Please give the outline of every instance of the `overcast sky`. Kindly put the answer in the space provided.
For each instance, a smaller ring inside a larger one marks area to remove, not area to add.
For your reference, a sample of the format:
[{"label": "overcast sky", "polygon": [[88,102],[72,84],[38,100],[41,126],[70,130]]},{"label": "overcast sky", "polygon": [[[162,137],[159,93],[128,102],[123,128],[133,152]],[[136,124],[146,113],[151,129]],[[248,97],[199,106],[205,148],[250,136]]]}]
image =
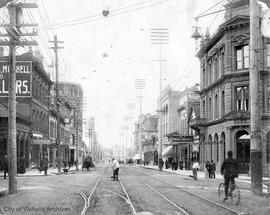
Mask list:
[{"label": "overcast sky", "polygon": [[[143,92],[143,113],[150,113],[155,114],[159,89],[159,64],[155,61],[159,56],[159,48],[155,45],[150,45],[151,28],[169,28],[169,44],[162,47],[162,55],[167,61],[162,64],[163,87],[169,84],[176,90],[180,90],[199,82],[199,67],[198,60],[194,57],[195,51],[195,41],[190,37],[193,32],[192,27],[195,23],[193,18],[221,1],[219,0],[97,0],[37,0],[39,10],[31,9],[33,18],[28,10],[24,14],[25,20],[34,19],[39,25],[39,47],[45,58],[46,64],[50,64],[53,55],[52,50],[44,49],[50,45],[47,41],[53,39],[53,34],[57,34],[59,40],[64,42],[60,57],[61,74],[60,80],[80,83],[83,87],[86,103],[85,119],[93,115],[96,119],[96,123],[98,138],[103,145],[115,144],[119,140],[119,136],[125,123],[124,116],[130,115],[130,111],[125,107],[129,103],[136,103],[136,107],[133,113],[133,121],[137,119],[139,110],[138,99],[138,92],[134,88],[134,79],[139,78],[146,79],[146,88]],[[210,29],[211,34],[223,20],[223,12],[198,20],[198,25],[204,34],[207,25]],[[101,13],[103,9],[107,9],[111,12],[105,19]],[[221,9],[223,4],[219,4],[209,12]],[[105,52],[108,57],[102,57]],[[54,72],[49,67],[47,71]],[[76,22],[69,22],[76,19]]]}]

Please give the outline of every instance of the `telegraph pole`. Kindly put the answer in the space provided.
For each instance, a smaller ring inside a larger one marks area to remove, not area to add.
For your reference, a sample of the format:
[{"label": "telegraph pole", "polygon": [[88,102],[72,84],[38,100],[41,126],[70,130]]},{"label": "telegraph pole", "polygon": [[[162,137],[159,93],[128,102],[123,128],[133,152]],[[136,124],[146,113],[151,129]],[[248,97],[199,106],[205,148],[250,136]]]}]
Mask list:
[{"label": "telegraph pole", "polygon": [[[10,194],[18,192],[17,191],[17,156],[16,133],[16,87],[15,89],[16,81],[16,52],[15,54],[16,46],[16,39],[18,39],[11,36],[10,39],[9,57],[10,62],[9,63],[10,67],[9,84],[9,105],[8,103],[9,111],[9,117],[8,124],[9,128],[8,137],[8,148],[9,166],[8,170],[9,186],[9,192]],[[10,27],[16,26],[17,13],[16,12],[16,7],[9,7],[10,21]]]},{"label": "telegraph pole", "polygon": [[[6,41],[0,40],[0,46],[9,46],[9,91],[8,110],[9,114],[8,121],[8,142],[7,147],[9,164],[8,175],[9,180],[8,189],[9,194],[16,193],[17,191],[17,156],[16,133],[16,55],[15,51],[17,46],[33,46],[37,45],[37,41],[30,41],[28,40],[20,41],[20,37],[23,36],[27,37],[30,36],[37,36],[37,33],[35,31],[28,33],[24,33],[22,28],[27,26],[28,27],[36,27],[36,24],[25,24],[21,23],[22,9],[27,8],[37,8],[37,4],[33,3],[11,3],[6,7],[8,7],[10,18],[9,24],[1,24],[0,27],[5,28],[7,34],[1,34],[0,37],[8,37],[10,41],[4,40]],[[5,6],[9,1],[5,1],[1,7]]]},{"label": "telegraph pole", "polygon": [[142,97],[143,99],[142,93],[142,89],[145,89],[146,87],[145,79],[135,79],[135,89],[139,89],[140,91],[139,99],[140,103],[140,107],[139,112],[140,110],[139,117],[139,146],[140,160],[142,163],[142,136],[141,138],[142,134]]},{"label": "telegraph pole", "polygon": [[56,141],[58,154],[57,156],[58,170],[58,174],[61,174],[61,168],[62,162],[61,153],[61,149],[60,130],[60,120],[59,105],[60,107],[59,100],[59,74],[58,65],[59,67],[58,60],[58,49],[63,49],[63,47],[59,47],[58,45],[59,43],[63,43],[62,41],[58,41],[57,36],[58,35],[54,35],[54,40],[49,42],[53,43],[54,47],[50,47],[50,49],[53,49],[55,54],[55,62],[56,80],[56,84],[55,88],[56,92],[56,105],[57,111],[56,109],[57,115],[57,136]]},{"label": "telegraph pole", "polygon": [[159,157],[158,161],[158,165],[161,171],[162,151],[163,146],[162,143],[162,62],[167,60],[163,59],[162,58],[162,49],[161,49],[163,44],[168,44],[169,42],[169,34],[168,29],[164,28],[153,28],[155,29],[151,29],[151,44],[154,44],[159,45],[159,59],[157,60],[155,60],[159,62],[159,106],[158,110],[159,116],[159,120],[158,126],[159,124],[158,133],[158,157]]},{"label": "telegraph pole", "polygon": [[251,108],[250,112],[251,130],[251,139],[250,137],[251,144],[251,149],[250,153],[251,161],[250,160],[251,166],[251,184],[254,186],[251,186],[252,192],[258,194],[262,194],[262,160],[261,137],[261,118],[260,114],[261,112],[260,107],[261,107],[260,103],[259,88],[259,9],[258,0],[250,0],[250,67],[249,71],[250,81],[250,92]]}]

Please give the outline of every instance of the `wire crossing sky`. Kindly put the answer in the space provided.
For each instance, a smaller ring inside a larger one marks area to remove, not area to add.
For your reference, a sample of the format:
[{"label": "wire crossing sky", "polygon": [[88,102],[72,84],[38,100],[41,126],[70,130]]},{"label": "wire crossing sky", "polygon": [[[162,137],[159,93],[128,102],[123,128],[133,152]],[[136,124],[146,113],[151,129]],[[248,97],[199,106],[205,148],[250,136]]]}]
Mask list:
[{"label": "wire crossing sky", "polygon": [[[161,54],[166,61],[162,63],[162,86],[166,87],[169,83],[176,90],[182,90],[186,87],[199,83],[199,65],[195,55],[195,43],[191,36],[193,32],[192,26],[196,25],[194,18],[206,11],[211,12],[221,9],[225,1],[215,0],[115,0],[36,0],[39,7],[35,10],[28,10],[24,15],[25,21],[38,23],[39,36],[37,39],[39,43],[39,50],[43,54],[45,65],[53,80],[55,76],[53,68],[53,52],[48,49],[49,45],[48,41],[53,39],[54,33],[62,41],[64,41],[63,48],[60,52],[60,81],[69,81],[80,83],[84,90],[86,105],[84,117],[94,116],[96,120],[96,128],[99,141],[105,145],[116,144],[123,127],[126,126],[125,116],[131,116],[126,104],[136,103],[133,113],[133,121],[137,120],[139,109],[139,92],[134,87],[134,79],[141,79],[146,81],[146,88],[142,91],[143,101],[143,113],[149,113],[156,114],[158,96],[159,92],[159,62],[155,61],[159,56],[159,45],[151,45],[151,29],[158,28],[167,28],[170,36],[168,44],[162,45]],[[206,27],[210,27],[211,35],[223,19],[223,11],[216,14],[198,19],[197,25],[201,28],[201,33],[205,33]],[[8,14],[7,9],[0,9],[0,22],[6,22]],[[101,12],[108,9],[109,13],[105,18]],[[25,52],[28,48],[19,48],[17,52]]]}]

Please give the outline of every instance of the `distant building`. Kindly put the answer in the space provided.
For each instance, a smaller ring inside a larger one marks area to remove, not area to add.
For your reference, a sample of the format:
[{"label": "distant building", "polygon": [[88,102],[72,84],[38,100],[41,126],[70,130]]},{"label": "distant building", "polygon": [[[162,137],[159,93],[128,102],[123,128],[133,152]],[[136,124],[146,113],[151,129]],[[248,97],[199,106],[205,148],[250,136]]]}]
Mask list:
[{"label": "distant building", "polygon": [[69,143],[69,159],[76,161],[76,144],[78,144],[78,156],[79,154],[78,160],[79,164],[81,164],[84,150],[84,145],[82,140],[83,134],[83,92],[82,87],[78,84],[70,82],[59,82],[59,97],[64,99],[70,103],[73,108],[71,119],[71,132],[72,140],[70,145]]},{"label": "distant building", "polygon": [[181,92],[179,96],[177,112],[178,112],[180,118],[179,123],[179,131],[174,133],[169,136],[170,141],[175,148],[174,150],[176,153],[175,160],[180,163],[181,166],[187,169],[191,169],[192,162],[200,160],[200,152],[199,137],[199,133],[194,130],[190,128],[189,124],[192,119],[200,116],[200,97],[199,93],[200,89],[196,84],[194,86],[187,88],[182,92]]},{"label": "distant building", "polygon": [[[157,128],[158,122],[158,118],[156,115],[146,114],[147,115],[142,115],[141,122],[142,127],[141,131],[142,149],[142,157],[143,161],[148,162],[152,164],[157,164],[158,159],[157,148],[158,131]],[[139,123],[138,121],[135,125],[134,137],[135,149],[135,154],[139,154],[140,153],[139,132]]]},{"label": "distant building", "polygon": [[[171,86],[169,85],[162,91],[161,98],[161,111],[161,121],[159,117],[158,119],[158,123],[161,123],[161,130],[159,133],[161,132],[162,138],[162,157],[170,162],[172,162],[173,159],[172,144],[169,139],[169,136],[178,131],[179,131],[179,122],[180,118],[177,112],[178,105],[179,95],[182,92],[178,91],[172,90]],[[159,143],[160,145],[159,140],[158,140],[158,145]],[[159,138],[160,135],[158,135],[158,139]]]}]

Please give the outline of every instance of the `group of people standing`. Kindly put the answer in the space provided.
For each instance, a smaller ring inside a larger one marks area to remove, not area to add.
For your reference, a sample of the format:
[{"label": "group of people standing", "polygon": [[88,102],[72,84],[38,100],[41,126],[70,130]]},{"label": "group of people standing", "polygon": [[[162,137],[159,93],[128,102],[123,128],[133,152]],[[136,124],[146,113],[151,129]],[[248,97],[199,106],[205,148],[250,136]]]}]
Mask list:
[{"label": "group of people standing", "polygon": [[215,178],[216,165],[212,159],[211,161],[212,162],[206,161],[206,166],[205,166],[207,170],[208,177],[211,178]]}]

